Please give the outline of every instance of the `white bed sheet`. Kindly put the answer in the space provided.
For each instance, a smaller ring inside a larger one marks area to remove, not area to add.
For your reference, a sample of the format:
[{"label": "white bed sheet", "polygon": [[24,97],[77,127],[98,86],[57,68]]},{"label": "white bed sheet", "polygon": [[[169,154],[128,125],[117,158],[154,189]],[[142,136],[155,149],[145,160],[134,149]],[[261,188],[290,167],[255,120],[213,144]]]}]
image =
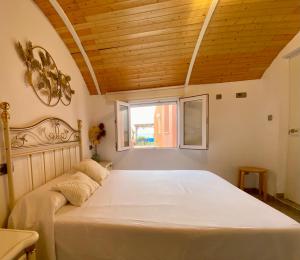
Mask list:
[{"label": "white bed sheet", "polygon": [[69,205],[62,208],[56,213],[54,226],[57,259],[140,260],[198,260],[202,259],[223,260],[271,259],[276,260],[286,259],[293,260],[300,259],[300,225],[296,222],[283,214],[243,192],[213,173],[202,171],[185,171],[114,171],[92,197],[79,208]]}]

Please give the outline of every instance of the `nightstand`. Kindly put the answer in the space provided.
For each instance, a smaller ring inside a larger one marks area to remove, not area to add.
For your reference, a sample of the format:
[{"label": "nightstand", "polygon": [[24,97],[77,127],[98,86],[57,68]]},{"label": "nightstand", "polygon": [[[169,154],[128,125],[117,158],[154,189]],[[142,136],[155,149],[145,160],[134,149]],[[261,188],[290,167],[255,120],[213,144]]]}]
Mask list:
[{"label": "nightstand", "polygon": [[36,259],[35,245],[39,237],[38,233],[34,231],[17,230],[11,229],[0,229],[0,259],[3,260],[19,259],[34,260]]},{"label": "nightstand", "polygon": [[110,161],[100,161],[99,164],[105,168],[109,170],[112,170],[112,162]]}]

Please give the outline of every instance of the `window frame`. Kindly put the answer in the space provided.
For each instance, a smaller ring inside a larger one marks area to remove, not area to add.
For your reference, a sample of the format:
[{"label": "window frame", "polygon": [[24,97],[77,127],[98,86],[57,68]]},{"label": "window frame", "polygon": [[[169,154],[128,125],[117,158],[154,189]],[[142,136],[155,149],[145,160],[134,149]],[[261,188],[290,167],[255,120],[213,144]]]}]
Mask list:
[{"label": "window frame", "polygon": [[[180,115],[180,145],[179,149],[183,149],[204,150],[208,150],[209,138],[209,96],[208,94],[205,94],[201,95],[193,96],[181,98],[179,99]],[[202,145],[185,145],[184,142],[184,103],[189,101],[193,101],[195,100],[202,100],[204,105],[203,104],[202,111],[202,118],[205,118],[205,120],[202,120],[202,137],[205,141],[202,141]]]},{"label": "window frame", "polygon": [[[116,101],[116,139],[116,151],[123,151],[131,149],[179,149],[202,150],[208,150],[209,146],[209,94],[203,94],[199,95],[179,98],[164,98],[143,100],[139,100],[131,101],[127,103],[122,101]],[[153,147],[149,146],[143,147],[135,147],[132,145],[131,120],[131,108],[134,107],[159,104],[165,104],[167,103],[176,103],[177,109],[177,127],[176,131],[177,137],[177,143],[176,147]],[[201,145],[184,145],[184,103],[188,101],[192,101],[194,100],[202,100],[203,102],[202,117],[206,119],[202,121],[202,136],[204,140]],[[121,105],[128,107],[129,133],[129,146],[127,147],[121,146],[120,143],[121,130],[118,126],[120,122],[120,113],[119,113]]]}]

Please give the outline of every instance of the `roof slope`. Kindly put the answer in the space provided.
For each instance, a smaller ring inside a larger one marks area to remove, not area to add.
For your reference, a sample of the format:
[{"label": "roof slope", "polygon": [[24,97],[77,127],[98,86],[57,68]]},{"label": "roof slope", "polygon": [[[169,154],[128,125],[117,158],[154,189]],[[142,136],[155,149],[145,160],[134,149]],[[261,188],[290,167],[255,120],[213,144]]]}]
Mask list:
[{"label": "roof slope", "polygon": [[[90,60],[96,75],[102,93],[120,91],[180,85],[184,84],[190,61],[200,30],[210,5],[211,0],[91,0],[57,0],[73,25]],[[219,4],[209,26],[196,60],[191,77],[191,84],[210,83],[254,79],[260,78],[277,54],[292,38],[300,29],[300,0],[220,0]],[[91,93],[96,95],[97,91],[87,67],[79,50],[63,22],[47,0],[34,0],[48,18],[69,49],[79,68]]]}]

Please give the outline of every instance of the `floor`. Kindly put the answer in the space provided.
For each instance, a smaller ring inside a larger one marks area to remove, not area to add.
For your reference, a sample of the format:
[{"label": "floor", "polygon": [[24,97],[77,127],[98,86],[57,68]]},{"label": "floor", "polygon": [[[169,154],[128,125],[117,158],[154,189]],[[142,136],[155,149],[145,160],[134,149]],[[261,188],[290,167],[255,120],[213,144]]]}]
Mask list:
[{"label": "floor", "polygon": [[266,203],[276,209],[287,215],[295,220],[300,223],[300,211],[289,206],[288,206],[276,199],[271,199],[266,202]]},{"label": "floor", "polygon": [[[269,197],[266,203],[272,207],[280,211],[300,223],[300,210],[287,205],[279,200],[275,198],[271,197],[270,199]],[[246,191],[255,197],[259,199],[261,199],[255,191]]]}]

